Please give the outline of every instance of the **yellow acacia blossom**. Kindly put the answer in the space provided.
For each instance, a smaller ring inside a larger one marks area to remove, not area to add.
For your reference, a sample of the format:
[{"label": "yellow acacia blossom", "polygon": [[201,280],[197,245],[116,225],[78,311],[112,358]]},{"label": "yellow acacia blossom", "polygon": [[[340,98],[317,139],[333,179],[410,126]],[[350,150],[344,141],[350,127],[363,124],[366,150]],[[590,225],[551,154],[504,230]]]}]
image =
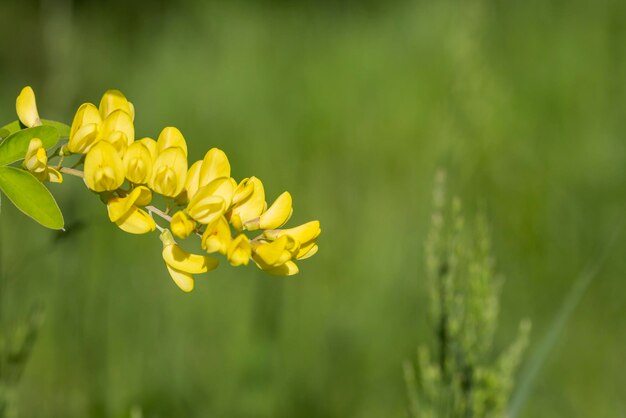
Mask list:
[{"label": "yellow acacia blossom", "polygon": [[194,286],[194,274],[200,274],[214,269],[218,264],[218,260],[210,256],[193,254],[189,253],[177,245],[170,231],[166,229],[161,233],[160,238],[163,244],[162,256],[165,262],[171,277],[178,287],[185,292],[189,292],[193,290]]},{"label": "yellow acacia blossom", "polygon": [[103,140],[112,144],[122,156],[126,150],[134,141],[134,107],[119,90],[108,90],[102,97],[99,108],[91,103],[85,103],[79,107],[75,115],[70,131],[69,141],[65,148],[66,152],[72,153],[85,154],[98,142]]},{"label": "yellow acacia blossom", "polygon": [[26,86],[21,91],[16,100],[16,111],[19,119],[22,124],[27,127],[32,127],[42,125],[39,115],[36,102],[36,98],[33,90],[30,86]]},{"label": "yellow acacia blossom", "polygon": [[[53,157],[59,158],[59,170],[66,174],[82,176],[87,187],[98,194],[106,206],[109,219],[125,232],[133,234],[144,234],[159,230],[163,246],[162,255],[169,273],[176,285],[186,293],[194,289],[194,276],[215,269],[219,263],[213,256],[188,253],[177,244],[173,236],[183,240],[199,237],[202,250],[209,254],[222,254],[232,266],[249,265],[251,260],[260,269],[274,275],[289,276],[299,273],[299,262],[316,254],[318,250],[317,240],[321,232],[320,222],[316,220],[293,227],[285,228],[293,213],[293,199],[291,192],[285,191],[268,205],[263,182],[253,175],[239,181],[232,177],[230,162],[225,152],[217,147],[210,148],[201,159],[189,165],[187,141],[178,128],[170,126],[162,129],[156,140],[145,136],[135,140],[135,107],[119,90],[107,90],[98,104],[84,103],[77,110],[70,128],[68,141]],[[62,181],[61,173],[48,165],[48,156],[41,140],[35,138],[30,141],[22,166],[42,181]],[[28,127],[41,125],[33,90],[26,86],[17,98],[16,107],[21,124]],[[70,168],[61,164],[71,158],[71,154],[84,154],[84,157],[74,159]],[[158,209],[158,203],[164,203],[165,209]]]},{"label": "yellow acacia blossom", "polygon": [[223,215],[221,216],[211,224],[207,226],[202,236],[201,244],[203,249],[209,253],[219,252],[225,255],[232,240],[230,228],[228,222]]},{"label": "yellow acacia blossom", "polygon": [[63,178],[60,172],[53,168],[48,166],[48,157],[42,142],[39,138],[33,138],[30,143],[22,165],[26,169],[32,173],[35,177],[42,181],[47,181],[57,183],[62,183]]},{"label": "yellow acacia blossom", "polygon": [[184,211],[177,211],[172,217],[170,223],[170,227],[173,234],[182,239],[188,238],[195,229],[197,225],[195,221]]},{"label": "yellow acacia blossom", "polygon": [[[266,207],[264,187],[261,181],[256,176],[242,181],[238,186],[235,192],[235,196],[240,198],[233,206],[230,213],[230,223],[239,231],[243,230],[246,223],[260,216]],[[244,199],[237,195],[237,191],[247,195]]]},{"label": "yellow acacia blossom", "polygon": [[111,221],[116,223],[120,228],[126,232],[134,234],[143,234],[154,231],[156,228],[155,220],[145,211],[138,207],[148,205],[152,199],[152,193],[147,187],[139,186],[134,189],[127,195],[123,197],[114,197],[108,200],[107,205],[108,214]]},{"label": "yellow acacia blossom", "polygon": [[250,259],[251,255],[251,246],[250,241],[246,235],[240,234],[230,242],[228,246],[226,256],[231,265],[236,266],[243,265],[247,265]]},{"label": "yellow acacia blossom", "polygon": [[153,157],[148,147],[145,142],[136,141],[129,146],[124,155],[123,160],[126,178],[132,183],[137,184],[146,184],[152,176]]},{"label": "yellow acacia blossom", "polygon": [[84,180],[87,186],[92,190],[97,192],[112,191],[116,190],[123,184],[125,177],[124,167],[120,156],[112,144],[102,141],[98,143],[87,153],[84,164]]}]

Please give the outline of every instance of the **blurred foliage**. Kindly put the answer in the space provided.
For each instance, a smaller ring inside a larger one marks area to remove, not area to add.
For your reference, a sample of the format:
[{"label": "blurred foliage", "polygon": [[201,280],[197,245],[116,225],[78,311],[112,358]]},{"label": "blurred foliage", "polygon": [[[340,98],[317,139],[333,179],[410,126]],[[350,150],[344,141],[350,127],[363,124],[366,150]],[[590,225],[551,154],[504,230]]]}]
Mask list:
[{"label": "blurred foliage", "polygon": [[429,283],[429,301],[431,308],[431,327],[436,341],[431,352],[426,346],[419,347],[417,362],[417,376],[412,362],[405,362],[405,376],[410,403],[410,415],[415,418],[504,418],[507,414],[507,404],[513,389],[514,378],[523,353],[527,345],[530,322],[524,321],[520,326],[520,331],[514,342],[500,355],[494,356],[493,339],[497,324],[499,309],[499,300],[502,280],[496,278],[491,252],[491,244],[485,218],[479,216],[475,223],[466,224],[459,199],[454,199],[449,209],[445,191],[445,173],[441,171],[437,176],[434,197],[434,208],[426,248],[426,260]]},{"label": "blurred foliage", "polygon": [[[130,410],[145,417],[405,417],[405,393],[401,364],[429,334],[427,282],[422,251],[429,225],[430,191],[436,167],[446,167],[452,191],[467,203],[467,214],[483,210],[492,229],[494,256],[507,279],[494,346],[503,348],[513,337],[520,317],[533,320],[532,352],[576,276],[593,260],[623,215],[626,204],[626,83],[622,82],[626,67],[626,2],[615,0],[530,1],[518,2],[452,0],[381,3],[367,8],[308,3],[179,1],[100,4],[33,0],[0,2],[0,115],[14,119],[14,98],[25,84],[36,88],[42,117],[68,122],[81,102],[97,99],[108,88],[121,88],[137,107],[137,131],[154,137],[164,125],[178,125],[190,144],[191,159],[212,145],[225,149],[239,178],[254,172],[270,186],[269,196],[294,189],[296,223],[319,216],[324,229],[317,258],[303,265],[301,276],[290,280],[268,278],[253,270],[216,269],[191,295],[180,295],[160,264],[157,236],[130,239],[109,223],[98,197],[78,192],[80,181],[52,189],[66,218],[66,233],[49,233],[13,209],[3,206],[0,227],[3,310],[5,317],[40,299],[48,313],[16,396],[23,417],[127,417]],[[625,322],[626,238],[619,236],[613,252],[588,290],[536,381],[522,418],[618,416],[626,410]]]}]

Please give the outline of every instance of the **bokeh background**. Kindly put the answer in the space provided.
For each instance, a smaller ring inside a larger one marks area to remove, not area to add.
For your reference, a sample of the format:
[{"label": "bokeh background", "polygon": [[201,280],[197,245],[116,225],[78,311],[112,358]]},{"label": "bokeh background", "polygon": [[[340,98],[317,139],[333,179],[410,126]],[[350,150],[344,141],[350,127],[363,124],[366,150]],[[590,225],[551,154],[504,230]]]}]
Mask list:
[{"label": "bokeh background", "polygon": [[34,86],[43,117],[70,122],[75,109],[85,101],[97,102],[106,88],[121,88],[137,108],[137,134],[155,137],[163,126],[176,125],[186,136],[193,161],[214,145],[228,152],[236,178],[256,175],[265,182],[269,200],[289,189],[296,200],[293,224],[319,218],[323,227],[318,256],[302,263],[300,276],[286,279],[266,276],[253,267],[233,269],[225,264],[199,281],[193,294],[185,295],[172,284],[161,260],[158,236],[127,236],[108,222],[104,205],[77,180],[69,177],[62,186],[51,186],[67,219],[67,233],[51,233],[4,204],[0,219],[1,325],[8,328],[37,302],[45,306],[46,320],[18,390],[18,404],[23,417],[129,417],[133,410],[149,417],[404,417],[407,408],[401,362],[414,356],[416,346],[430,342],[423,249],[430,218],[432,184],[438,168],[447,170],[450,193],[462,197],[468,214],[484,211],[491,226],[498,271],[506,278],[497,348],[511,340],[522,317],[534,323],[529,355],[534,354],[577,277],[591,266],[599,268],[538,373],[520,417],[626,417],[626,237],[622,228],[626,204],[626,3],[618,0],[438,1],[253,1],[209,2],[200,0],[146,1],[0,1],[0,114],[6,123],[15,119],[14,100],[23,85]]}]

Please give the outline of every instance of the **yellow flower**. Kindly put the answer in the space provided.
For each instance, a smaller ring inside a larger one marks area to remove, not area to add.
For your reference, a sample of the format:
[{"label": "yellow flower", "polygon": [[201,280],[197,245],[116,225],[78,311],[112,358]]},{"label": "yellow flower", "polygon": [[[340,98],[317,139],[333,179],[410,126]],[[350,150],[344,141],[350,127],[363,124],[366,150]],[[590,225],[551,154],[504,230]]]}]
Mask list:
[{"label": "yellow flower", "polygon": [[198,190],[200,188],[207,185],[217,178],[225,177],[230,178],[230,164],[226,155],[223,151],[216,148],[211,148],[206,154],[203,160],[197,161],[189,168],[185,187],[187,199],[192,199]]},{"label": "yellow flower", "polygon": [[42,181],[48,181],[56,183],[62,183],[63,178],[60,172],[53,168],[47,165],[48,159],[46,151],[43,147],[42,141],[38,138],[34,138],[30,141],[28,149],[23,162],[23,167],[32,173],[37,178]]},{"label": "yellow flower", "polygon": [[138,141],[131,144],[126,151],[123,158],[123,162],[127,179],[131,182],[137,184],[144,184],[148,182],[152,173],[153,160],[150,152],[147,146],[142,141]]},{"label": "yellow flower", "polygon": [[99,139],[104,140],[113,144],[117,151],[122,155],[124,154],[129,145],[133,143],[134,139],[134,128],[132,118],[128,113],[123,110],[119,109],[113,111],[106,116],[100,126],[98,134]]},{"label": "yellow flower", "polygon": [[186,212],[182,211],[178,211],[173,215],[170,223],[170,227],[173,234],[182,239],[187,239],[196,228],[196,223]]},{"label": "yellow flower", "polygon": [[226,155],[223,151],[217,148],[212,148],[206,153],[201,165],[199,176],[199,186],[201,187],[206,185],[218,178],[223,177],[230,177],[231,169],[230,164]]},{"label": "yellow flower", "polygon": [[98,138],[99,127],[102,121],[100,113],[96,107],[90,103],[84,103],[77,111],[74,117],[70,131],[69,141],[66,148],[72,153],[85,153],[89,151],[93,145],[97,142]]},{"label": "yellow flower", "polygon": [[254,189],[254,183],[250,182],[248,178],[245,178],[239,183],[234,192],[232,203],[237,204],[249,197],[252,193]]},{"label": "yellow flower", "polygon": [[101,99],[99,107],[99,112],[104,119],[116,110],[121,110],[131,116],[131,120],[134,120],[135,113],[133,104],[129,102],[122,92],[114,89],[110,89],[105,92]]},{"label": "yellow flower", "polygon": [[172,148],[179,147],[184,153],[186,159],[187,156],[187,145],[185,140],[180,130],[174,127],[165,127],[161,132],[157,140],[157,147],[158,153],[160,153],[167,149]]},{"label": "yellow flower", "polygon": [[104,141],[100,141],[87,153],[84,164],[84,179],[87,186],[92,190],[97,192],[112,191],[116,190],[123,184],[125,176],[122,159],[113,146],[109,143]]},{"label": "yellow flower", "polygon": [[147,137],[138,141],[136,141],[141,143],[147,148],[150,153],[152,161],[156,160],[156,159],[158,155],[157,144],[155,140],[151,138]]},{"label": "yellow flower", "polygon": [[224,216],[220,216],[217,220],[208,226],[202,236],[201,244],[203,249],[209,253],[219,252],[225,255],[232,240],[230,228],[227,221]]},{"label": "yellow flower", "polygon": [[284,235],[272,242],[263,241],[263,242],[255,241],[252,247],[254,261],[264,270],[272,270],[283,265],[284,264],[295,256],[300,248],[300,243],[288,235]]},{"label": "yellow flower", "polygon": [[126,197],[115,197],[110,199],[107,204],[109,219],[117,224],[123,231],[133,234],[144,234],[155,230],[156,226],[155,222],[151,216],[146,212],[138,207],[147,205],[151,202],[152,194],[148,188],[143,186],[135,187]]},{"label": "yellow flower", "polygon": [[234,180],[228,176],[215,179],[204,187],[200,188],[190,201],[187,207],[188,214],[197,221],[203,224],[210,224],[227,211],[231,203],[235,185]]},{"label": "yellow flower", "polygon": [[247,265],[251,256],[251,245],[249,239],[243,234],[241,234],[231,241],[228,247],[226,255],[228,260],[232,266],[236,266],[243,265]]},{"label": "yellow flower", "polygon": [[[237,189],[245,193],[252,184],[252,189],[248,196],[234,204],[230,216],[230,222],[237,230],[241,231],[246,223],[260,216],[266,207],[264,188],[262,183],[257,177],[251,177],[237,187]],[[236,193],[234,197],[238,197]]]},{"label": "yellow flower", "polygon": [[182,148],[178,147],[174,147],[165,149],[159,153],[153,165],[152,176],[150,186],[156,192],[168,197],[175,197],[180,194],[184,187],[187,173],[187,161],[186,156]]},{"label": "yellow flower", "polygon": [[171,277],[178,287],[185,292],[189,292],[193,290],[194,286],[194,279],[193,275],[203,273],[212,270],[218,266],[218,260],[210,256],[191,254],[179,247],[176,243],[170,231],[166,229],[162,233],[160,237],[163,244],[163,248],[162,255]]},{"label": "yellow flower", "polygon": [[317,253],[318,247],[314,240],[321,234],[320,222],[316,220],[317,221],[312,221],[293,228],[269,230],[264,231],[264,236],[271,241],[275,240],[285,235],[289,236],[299,242],[300,248],[294,258],[299,259],[305,259],[310,257]]},{"label": "yellow flower", "polygon": [[99,108],[91,103],[86,103],[80,106],[76,113],[71,127],[69,141],[64,150],[74,153],[87,153],[97,142],[104,140],[113,144],[117,151],[123,155],[127,148],[134,140],[134,107],[119,90],[108,90],[102,97]]},{"label": "yellow flower", "polygon": [[39,116],[34,92],[30,86],[26,86],[21,91],[16,100],[16,109],[18,117],[22,124],[29,128],[31,127],[38,126],[42,124]]},{"label": "yellow flower", "polygon": [[262,215],[245,223],[243,227],[247,230],[270,229],[279,228],[287,222],[293,213],[291,196],[289,192],[283,192],[275,201]]},{"label": "yellow flower", "polygon": [[192,164],[188,171],[186,179],[185,189],[186,193],[186,197],[188,200],[194,197],[200,186],[200,171],[203,163],[202,159]]}]

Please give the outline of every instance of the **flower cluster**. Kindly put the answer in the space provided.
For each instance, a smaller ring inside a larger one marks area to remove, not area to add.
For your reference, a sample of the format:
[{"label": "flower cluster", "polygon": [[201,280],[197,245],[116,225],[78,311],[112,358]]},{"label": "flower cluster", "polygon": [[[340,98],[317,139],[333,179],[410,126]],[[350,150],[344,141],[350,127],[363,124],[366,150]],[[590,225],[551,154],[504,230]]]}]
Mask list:
[{"label": "flower cluster", "polygon": [[[163,247],[162,256],[173,281],[186,293],[194,289],[194,276],[214,269],[219,261],[209,254],[221,253],[232,266],[246,265],[252,260],[260,269],[276,275],[293,275],[299,272],[296,262],[312,256],[318,251],[316,240],[321,231],[319,221],[313,221],[291,228],[282,228],[292,216],[292,198],[289,192],[284,192],[268,207],[263,184],[256,176],[237,181],[231,175],[231,167],[225,152],[216,148],[209,149],[204,158],[189,165],[187,143],[182,133],[175,127],[164,127],[156,140],[148,137],[136,139],[134,126],[135,108],[119,90],[109,90],[103,96],[98,106],[87,102],[78,108],[70,128],[68,141],[55,154],[62,162],[56,167],[48,167],[48,157],[40,141],[33,139],[22,165],[42,181],[62,181],[61,173],[83,176],[86,187],[100,195],[107,208],[109,219],[126,233],[143,234],[159,230]],[[26,86],[18,97],[16,107],[21,123],[28,127],[41,125],[33,90]],[[208,254],[191,254],[178,245],[174,237],[183,240],[193,236],[199,237],[202,247]],[[73,155],[80,155],[78,162],[69,168],[61,165]],[[163,211],[152,204],[158,198],[167,205]],[[155,216],[170,225],[163,227],[156,222]],[[82,164],[83,171],[76,169]]]}]

